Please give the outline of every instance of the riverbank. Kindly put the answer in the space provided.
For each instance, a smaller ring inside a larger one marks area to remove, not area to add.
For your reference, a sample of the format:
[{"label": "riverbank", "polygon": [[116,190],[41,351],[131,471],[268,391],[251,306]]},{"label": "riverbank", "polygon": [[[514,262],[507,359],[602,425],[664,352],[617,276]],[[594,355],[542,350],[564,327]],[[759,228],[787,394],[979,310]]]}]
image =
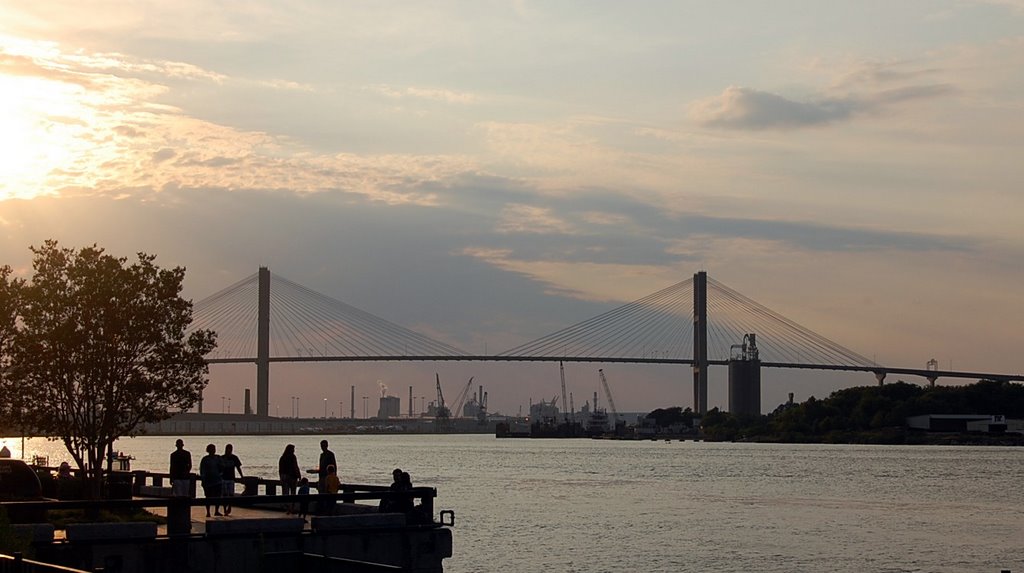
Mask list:
[{"label": "riverbank", "polygon": [[1015,447],[1024,446],[1024,436],[1016,434],[953,433],[925,432],[898,428],[867,432],[832,432],[822,435],[811,435],[793,434],[747,437],[740,437],[734,440],[720,440],[708,439],[704,441],[730,441],[744,443],[786,444],[832,444],[865,445],[978,446],[1000,446]]},{"label": "riverbank", "polygon": [[216,413],[182,413],[160,422],[144,424],[141,433],[152,436],[245,435],[285,435],[322,434],[335,435],[358,434],[425,434],[448,433],[473,434],[494,434],[495,422],[480,423],[475,419],[453,418],[443,426],[439,426],[434,418],[418,417],[380,419],[376,418],[283,418],[240,414]]}]

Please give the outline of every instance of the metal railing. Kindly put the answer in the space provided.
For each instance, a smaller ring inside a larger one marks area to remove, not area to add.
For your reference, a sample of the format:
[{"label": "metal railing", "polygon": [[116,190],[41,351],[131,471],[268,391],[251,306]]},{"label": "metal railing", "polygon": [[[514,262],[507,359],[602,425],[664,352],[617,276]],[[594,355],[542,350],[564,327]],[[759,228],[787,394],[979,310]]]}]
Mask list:
[{"label": "metal railing", "polygon": [[[433,515],[433,501],[437,494],[436,488],[415,487],[405,492],[395,492],[388,486],[360,484],[341,484],[339,494],[313,494],[302,496],[300,500],[327,500],[326,495],[334,495],[336,500],[346,503],[368,500],[384,500],[411,499],[420,501],[428,515]],[[109,484],[116,483],[128,486],[119,492],[108,489],[109,497],[127,499],[132,497],[159,498],[171,498],[170,483],[170,474],[165,472],[152,472],[143,470],[125,471],[113,470],[105,473]],[[276,503],[292,503],[296,501],[277,492],[284,490],[280,479],[268,479],[255,476],[245,476],[235,482],[242,485],[242,491],[229,499],[232,506],[260,505],[257,503],[238,503],[239,499],[252,497],[263,498],[269,497],[274,499],[261,502],[268,505]],[[189,498],[197,498],[199,476],[193,472],[189,477]],[[48,471],[55,474],[59,468],[47,466],[31,466],[36,470]],[[142,507],[163,507],[162,504],[139,506]],[[72,473],[79,477],[80,473],[76,468]],[[192,504],[205,506],[205,502]],[[315,483],[310,483],[311,488],[315,488]],[[130,486],[130,496],[126,488]],[[261,487],[264,493],[260,494]]]},{"label": "metal railing", "polygon": [[50,510],[84,509],[89,510],[130,510],[146,508],[167,508],[167,535],[190,535],[191,527],[191,507],[228,504],[234,507],[254,507],[266,506],[273,510],[281,510],[290,505],[308,504],[309,508],[332,507],[338,502],[355,503],[359,501],[412,500],[414,506],[412,511],[406,513],[408,519],[407,527],[439,527],[443,524],[434,522],[434,501],[437,495],[436,489],[428,487],[415,487],[408,491],[398,492],[377,486],[345,484],[343,494],[260,495],[201,498],[187,497],[149,497],[129,499],[12,501],[0,503],[9,512],[14,511],[20,514],[28,514]]}]

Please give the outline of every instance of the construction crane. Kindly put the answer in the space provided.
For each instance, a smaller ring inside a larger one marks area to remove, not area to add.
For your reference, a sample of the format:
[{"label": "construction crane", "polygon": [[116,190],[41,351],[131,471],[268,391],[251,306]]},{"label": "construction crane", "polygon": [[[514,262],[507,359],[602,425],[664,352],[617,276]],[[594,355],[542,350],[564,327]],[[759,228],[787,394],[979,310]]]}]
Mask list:
[{"label": "construction crane", "polygon": [[449,423],[450,413],[449,409],[446,407],[439,379],[439,375],[435,373],[436,382],[437,400],[436,420],[438,428],[447,428]]},{"label": "construction crane", "polygon": [[561,387],[563,411],[563,421],[567,423],[569,422],[568,404],[569,404],[566,395],[566,386],[564,370],[564,366],[562,361],[560,361],[559,364],[560,371]]},{"label": "construction crane", "polygon": [[464,388],[456,398],[455,403],[456,405],[452,414],[455,417],[462,417],[463,407],[468,396],[474,377],[470,377]]},{"label": "construction crane", "polygon": [[[599,377],[612,415],[613,427],[618,425],[618,416],[617,412],[608,383],[604,374],[603,369],[599,369]],[[595,399],[595,408],[596,406],[596,397]]]}]

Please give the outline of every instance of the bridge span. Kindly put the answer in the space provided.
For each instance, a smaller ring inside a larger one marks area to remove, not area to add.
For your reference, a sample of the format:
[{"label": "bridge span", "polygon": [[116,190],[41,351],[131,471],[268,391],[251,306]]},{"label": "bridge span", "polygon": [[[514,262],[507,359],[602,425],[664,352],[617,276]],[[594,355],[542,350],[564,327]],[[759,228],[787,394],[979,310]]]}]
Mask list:
[{"label": "bridge span", "polygon": [[699,272],[694,277],[607,312],[506,351],[491,355],[473,355],[276,276],[263,266],[259,272],[195,304],[193,329],[206,328],[218,331],[219,348],[206,359],[209,364],[254,363],[257,368],[257,416],[269,415],[269,364],[274,363],[344,362],[434,362],[457,361],[502,362],[572,362],[683,365],[691,367],[695,412],[707,412],[708,367],[729,365],[737,359],[738,347],[746,351],[747,337],[758,339],[754,359],[764,368],[870,372],[881,385],[888,375],[920,376],[933,384],[940,378],[1024,381],[1024,375],[938,369],[934,360],[924,369],[882,365],[805,328]]}]

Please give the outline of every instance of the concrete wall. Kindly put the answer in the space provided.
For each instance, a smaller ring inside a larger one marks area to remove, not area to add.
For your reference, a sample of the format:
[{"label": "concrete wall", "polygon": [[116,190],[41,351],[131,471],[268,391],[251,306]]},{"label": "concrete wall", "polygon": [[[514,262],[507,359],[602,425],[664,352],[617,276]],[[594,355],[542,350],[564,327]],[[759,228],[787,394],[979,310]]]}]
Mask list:
[{"label": "concrete wall", "polygon": [[[302,531],[303,523],[297,519],[236,519],[229,521],[208,522],[209,531],[203,535],[172,537],[153,537],[150,524],[117,524],[121,529],[105,531],[102,524],[91,524],[69,541],[36,544],[37,560],[88,570],[103,567],[106,573],[145,571],[149,573],[184,573],[193,572],[248,573],[272,570],[287,573],[293,569],[281,568],[279,560],[272,568],[268,566],[268,554],[298,552],[398,566],[406,573],[443,573],[442,560],[452,556],[452,532],[446,527],[406,527],[402,515],[389,519],[388,514],[336,516],[314,524],[312,530]],[[131,525],[141,525],[138,536],[123,528]],[[285,562],[294,563],[296,572],[300,570],[301,560]]]}]

